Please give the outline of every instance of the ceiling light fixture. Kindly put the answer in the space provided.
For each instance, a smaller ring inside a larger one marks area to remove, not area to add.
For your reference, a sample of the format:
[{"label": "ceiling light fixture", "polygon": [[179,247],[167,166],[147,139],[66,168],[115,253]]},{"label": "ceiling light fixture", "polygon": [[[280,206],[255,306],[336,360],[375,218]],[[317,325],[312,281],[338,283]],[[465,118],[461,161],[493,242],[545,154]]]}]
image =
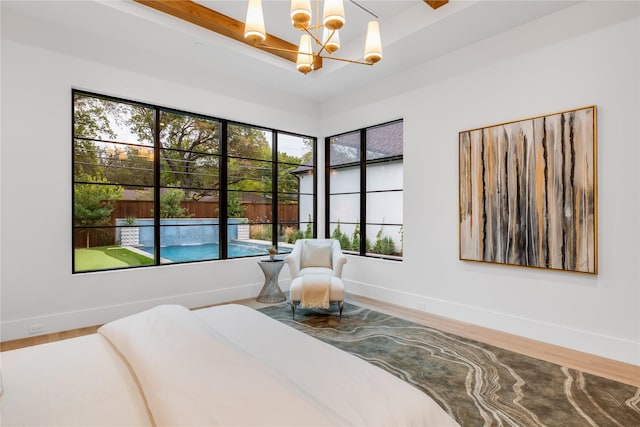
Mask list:
[{"label": "ceiling light fixture", "polygon": [[[263,49],[284,51],[297,53],[297,70],[305,74],[317,68],[316,66],[323,58],[364,65],[373,65],[382,59],[382,48],[378,21],[370,21],[368,24],[364,52],[364,61],[336,57],[331,55],[340,48],[339,30],[346,24],[343,0],[325,0],[323,9],[322,22],[319,21],[320,0],[316,0],[316,22],[312,25],[312,17],[311,0],[292,0],[290,14],[293,26],[304,33],[301,36],[297,52],[268,45],[265,41],[267,37],[265,29],[262,7],[262,0],[249,0],[248,3],[244,35],[245,39],[256,47]],[[321,38],[319,30],[324,30]]]}]

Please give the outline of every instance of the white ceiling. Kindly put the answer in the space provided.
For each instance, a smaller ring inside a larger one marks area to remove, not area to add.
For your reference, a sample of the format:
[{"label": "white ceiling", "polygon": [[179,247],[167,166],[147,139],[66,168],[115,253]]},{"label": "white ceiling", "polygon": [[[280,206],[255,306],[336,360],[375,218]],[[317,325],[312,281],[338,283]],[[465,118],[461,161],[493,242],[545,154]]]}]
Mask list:
[{"label": "white ceiling", "polygon": [[[439,56],[572,5],[577,1],[507,0],[453,1],[435,10],[421,0],[358,0],[359,3],[379,16],[384,55],[381,62],[372,67],[325,60],[322,69],[305,76],[296,70],[295,64],[137,3],[125,0],[85,1],[12,1],[2,0],[3,24],[6,16],[34,19],[47,31],[47,47],[77,55],[98,56],[101,48],[104,55],[114,56],[113,45],[119,50],[140,49],[161,55],[165,63],[179,64],[185,79],[193,72],[221,75],[311,99],[334,97],[362,87],[374,87],[377,82],[391,75],[429,61]],[[352,2],[345,0],[346,23],[340,35],[342,47],[335,55],[351,59],[361,59],[367,23],[372,17]],[[263,0],[266,31],[294,44],[298,43],[300,33],[291,27],[289,15],[290,2],[286,0]],[[244,22],[247,1],[241,0],[225,1],[199,0],[201,4]]]}]

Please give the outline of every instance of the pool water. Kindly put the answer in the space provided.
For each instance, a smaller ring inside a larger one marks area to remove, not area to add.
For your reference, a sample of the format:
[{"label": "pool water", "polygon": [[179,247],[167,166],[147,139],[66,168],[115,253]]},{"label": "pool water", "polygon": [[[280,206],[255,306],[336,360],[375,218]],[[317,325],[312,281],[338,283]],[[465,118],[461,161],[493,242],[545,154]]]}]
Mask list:
[{"label": "pool water", "polygon": [[[220,259],[219,244],[201,244],[199,245],[187,245],[165,246],[160,248],[160,257],[171,262],[199,261],[203,260]],[[264,245],[248,243],[234,243],[228,244],[228,257],[231,258],[258,255],[267,255],[267,250],[268,246]],[[154,254],[154,247],[142,247],[140,249],[152,255]]]}]

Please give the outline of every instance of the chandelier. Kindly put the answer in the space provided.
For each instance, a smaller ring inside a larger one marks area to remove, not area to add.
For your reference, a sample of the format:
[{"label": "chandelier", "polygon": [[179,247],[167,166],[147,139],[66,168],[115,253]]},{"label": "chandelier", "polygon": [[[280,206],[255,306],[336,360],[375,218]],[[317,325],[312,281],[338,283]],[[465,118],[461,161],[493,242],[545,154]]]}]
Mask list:
[{"label": "chandelier", "polygon": [[[328,59],[371,66],[382,59],[382,50],[379,26],[377,21],[368,22],[363,61],[347,59],[332,56],[340,47],[339,31],[345,24],[344,4],[342,0],[325,0],[321,24],[319,19],[320,1],[316,0],[316,18],[315,23],[311,25],[312,17],[311,0],[292,0],[290,12],[293,27],[303,32],[300,38],[299,46],[297,52],[272,46],[265,44],[266,34],[262,6],[262,0],[249,0],[246,18],[244,36],[248,42],[259,48],[284,51],[297,53],[296,68],[304,74],[314,70],[314,66],[322,59]],[[322,29],[322,37],[319,36]]]}]

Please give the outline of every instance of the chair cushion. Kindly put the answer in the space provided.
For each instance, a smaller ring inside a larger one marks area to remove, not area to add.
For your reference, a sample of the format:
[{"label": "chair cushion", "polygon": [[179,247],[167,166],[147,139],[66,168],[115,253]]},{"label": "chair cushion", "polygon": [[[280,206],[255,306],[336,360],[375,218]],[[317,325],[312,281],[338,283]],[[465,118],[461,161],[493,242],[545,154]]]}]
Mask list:
[{"label": "chair cushion", "polygon": [[298,273],[298,277],[299,277],[307,275],[333,275],[333,271],[331,268],[321,267],[307,267],[307,268],[300,269]]},{"label": "chair cushion", "polygon": [[[330,301],[344,301],[345,291],[343,281],[339,278],[331,276],[331,280],[330,297]],[[301,297],[302,283],[302,277],[298,277],[292,281],[290,289],[290,301],[300,301]]]},{"label": "chair cushion", "polygon": [[304,244],[302,252],[301,264],[301,268],[312,267],[321,267],[332,268],[331,256],[333,243],[330,241],[324,241],[306,240]]}]

